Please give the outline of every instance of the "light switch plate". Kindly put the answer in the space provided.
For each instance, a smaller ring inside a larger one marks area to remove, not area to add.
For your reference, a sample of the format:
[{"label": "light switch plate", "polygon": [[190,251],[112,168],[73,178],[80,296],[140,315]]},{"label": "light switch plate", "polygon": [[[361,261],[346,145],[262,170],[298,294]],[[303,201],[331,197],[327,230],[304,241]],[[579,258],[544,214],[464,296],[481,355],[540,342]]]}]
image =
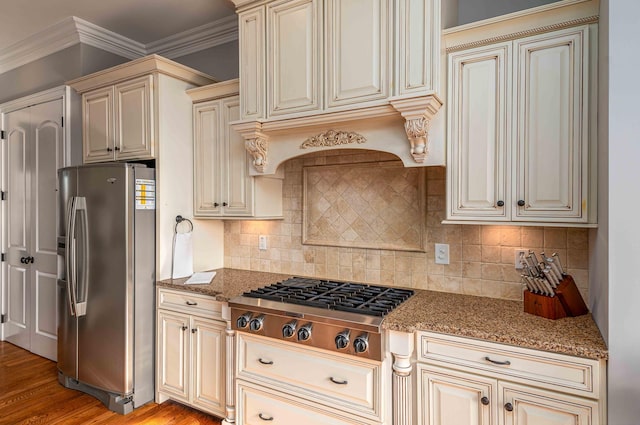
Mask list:
[{"label": "light switch plate", "polygon": [[267,236],[263,235],[259,235],[259,250],[267,250]]},{"label": "light switch plate", "polygon": [[438,264],[448,264],[450,263],[449,256],[449,245],[447,244],[435,244],[435,263]]}]

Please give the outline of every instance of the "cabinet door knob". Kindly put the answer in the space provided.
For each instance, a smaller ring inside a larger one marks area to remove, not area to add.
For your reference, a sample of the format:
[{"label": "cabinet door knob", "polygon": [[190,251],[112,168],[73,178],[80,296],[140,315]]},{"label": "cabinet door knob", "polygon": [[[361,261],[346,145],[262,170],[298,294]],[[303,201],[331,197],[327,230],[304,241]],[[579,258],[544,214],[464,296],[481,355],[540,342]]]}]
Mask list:
[{"label": "cabinet door knob", "polygon": [[228,206],[228,203],[227,202],[223,202],[222,206]]},{"label": "cabinet door knob", "polygon": [[487,405],[489,405],[490,401],[488,397],[484,396],[480,400],[482,404],[486,406]]},{"label": "cabinet door knob", "polygon": [[183,330],[181,331],[185,331],[189,328],[185,325],[182,325],[181,329]]},{"label": "cabinet door knob", "polygon": [[504,205],[504,201],[500,200],[498,201],[497,202],[497,206],[499,207],[503,207]]},{"label": "cabinet door knob", "polygon": [[193,328],[192,330],[191,328],[191,332],[195,334],[198,330],[197,328]]},{"label": "cabinet door knob", "polygon": [[214,207],[218,207],[219,205],[219,203],[215,202],[214,201],[214,205],[213,203]]},{"label": "cabinet door knob", "polygon": [[107,152],[111,152],[114,150],[112,148],[108,147],[107,150]]},{"label": "cabinet door knob", "polygon": [[524,200],[519,200],[517,203],[517,205],[521,207],[524,206],[526,205],[524,204],[526,204]]},{"label": "cabinet door knob", "polygon": [[505,410],[509,412],[513,411],[513,405],[510,403],[506,403],[504,406]]},{"label": "cabinet door knob", "polygon": [[120,147],[118,146],[117,145],[114,149],[116,150],[114,151],[120,151]]}]

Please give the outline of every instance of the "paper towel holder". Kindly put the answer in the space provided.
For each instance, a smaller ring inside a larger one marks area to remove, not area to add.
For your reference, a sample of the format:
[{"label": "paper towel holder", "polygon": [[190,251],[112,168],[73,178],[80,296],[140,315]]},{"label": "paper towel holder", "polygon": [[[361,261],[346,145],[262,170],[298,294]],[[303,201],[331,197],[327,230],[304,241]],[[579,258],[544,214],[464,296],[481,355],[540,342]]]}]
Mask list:
[{"label": "paper towel holder", "polygon": [[185,218],[180,215],[177,215],[176,218],[176,223],[174,229],[174,233],[178,233],[178,225],[183,222],[188,222],[190,226],[190,228],[189,232],[192,232],[193,230],[193,224],[190,219]]}]

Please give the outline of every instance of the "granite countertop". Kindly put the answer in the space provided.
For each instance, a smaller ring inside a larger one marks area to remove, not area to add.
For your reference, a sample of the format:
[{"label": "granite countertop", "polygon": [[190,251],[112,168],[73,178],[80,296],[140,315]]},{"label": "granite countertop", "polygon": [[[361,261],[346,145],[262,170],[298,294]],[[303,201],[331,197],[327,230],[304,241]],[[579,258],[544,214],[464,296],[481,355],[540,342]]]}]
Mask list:
[{"label": "granite countertop", "polygon": [[[416,290],[414,295],[385,317],[382,327],[386,329],[407,332],[428,331],[501,343],[522,347],[594,359],[608,359],[607,348],[591,314],[570,318],[552,320],[525,313],[522,302],[440,292]],[[223,268],[216,270],[216,276],[209,285],[184,285],[187,278],[177,279],[169,279],[157,282],[157,286],[199,293],[215,297],[219,301],[226,301],[247,291],[265,286],[291,277],[291,275]]]},{"label": "granite countertop", "polygon": [[291,277],[292,275],[223,268],[215,270],[216,275],[210,284],[184,285],[188,278],[174,279],[168,279],[157,282],[157,286],[186,291],[194,292],[215,297],[216,300],[226,302],[233,297],[238,296],[245,292],[265,286]]},{"label": "granite countertop", "polygon": [[416,291],[416,294],[397,308],[386,317],[382,325],[384,329],[408,332],[421,331],[428,331],[501,343],[593,359],[608,359],[608,350],[591,314],[575,317],[552,320],[525,313],[522,302],[431,291]]}]

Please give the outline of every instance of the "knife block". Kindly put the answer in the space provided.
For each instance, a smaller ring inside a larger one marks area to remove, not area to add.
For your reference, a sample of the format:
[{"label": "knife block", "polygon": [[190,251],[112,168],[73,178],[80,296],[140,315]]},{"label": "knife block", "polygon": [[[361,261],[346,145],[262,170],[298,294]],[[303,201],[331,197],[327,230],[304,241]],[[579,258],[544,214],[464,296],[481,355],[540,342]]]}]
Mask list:
[{"label": "knife block", "polygon": [[573,279],[570,275],[566,275],[555,290],[556,296],[552,297],[536,294],[526,290],[524,292],[524,312],[554,320],[566,317],[574,317],[589,313],[589,311],[584,302]]}]

